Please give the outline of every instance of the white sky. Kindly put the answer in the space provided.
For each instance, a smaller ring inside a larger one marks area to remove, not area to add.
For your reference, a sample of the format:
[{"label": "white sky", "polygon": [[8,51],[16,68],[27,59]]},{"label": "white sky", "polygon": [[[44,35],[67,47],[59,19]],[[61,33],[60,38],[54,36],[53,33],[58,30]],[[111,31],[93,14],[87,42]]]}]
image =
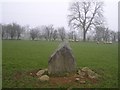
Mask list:
[{"label": "white sky", "polygon": [[[69,12],[68,10],[69,6],[69,2],[72,0],[38,0],[40,1],[34,0],[1,0],[0,9],[0,23],[10,23],[15,22],[21,25],[29,25],[33,27],[43,25],[47,25],[52,24],[56,27],[63,26],[67,29],[69,29],[68,27],[67,16]],[[118,29],[118,1],[120,0],[103,0],[105,1],[104,12],[105,17],[107,22],[107,26],[111,29],[117,31]]]}]

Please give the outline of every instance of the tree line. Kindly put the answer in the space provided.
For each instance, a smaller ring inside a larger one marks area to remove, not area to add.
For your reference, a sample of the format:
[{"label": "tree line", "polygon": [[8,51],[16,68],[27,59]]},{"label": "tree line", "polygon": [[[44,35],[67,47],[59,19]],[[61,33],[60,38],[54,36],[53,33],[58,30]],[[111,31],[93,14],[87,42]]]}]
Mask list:
[{"label": "tree line", "polygon": [[2,27],[2,39],[9,39],[13,40],[11,39],[16,39],[18,40],[22,38],[24,39],[24,36],[28,36],[29,38],[29,39],[33,40],[37,40],[44,39],[48,41],[53,40],[55,40],[59,38],[60,39],[63,41],[66,37],[66,31],[64,27],[60,27],[56,29],[55,29],[53,25],[49,25],[47,26],[45,25],[32,28],[26,26],[22,26],[16,23],[13,23],[9,24],[3,24]]},{"label": "tree line", "polygon": [[22,33],[24,29],[24,28],[19,25],[15,23],[11,23],[13,24],[6,24],[2,25],[2,39],[20,39]]},{"label": "tree line", "polygon": [[[44,25],[32,28],[26,26],[22,26],[16,23],[13,23],[9,24],[3,24],[2,27],[2,39],[14,39],[18,40],[23,39],[26,37],[28,37],[28,39],[33,40],[45,40],[49,41],[54,40],[59,40],[64,41],[65,38],[67,38],[72,41],[77,41],[79,40],[79,36],[80,36],[78,32],[77,33],[74,29],[67,31],[67,29],[66,31],[64,27],[60,27],[56,28],[52,25],[47,25],[49,26]],[[108,29],[108,28],[103,27],[99,26],[98,25],[94,31],[93,33],[92,31],[86,35],[88,36],[86,37],[87,41],[111,41],[109,40],[113,41],[117,41],[118,39],[118,35],[119,33]]]}]

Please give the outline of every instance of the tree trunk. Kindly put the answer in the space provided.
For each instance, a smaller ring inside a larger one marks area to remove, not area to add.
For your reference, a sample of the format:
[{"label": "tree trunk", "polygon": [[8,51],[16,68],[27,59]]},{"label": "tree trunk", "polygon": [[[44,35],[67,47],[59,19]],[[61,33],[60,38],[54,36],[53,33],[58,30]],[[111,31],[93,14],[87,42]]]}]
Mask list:
[{"label": "tree trunk", "polygon": [[18,41],[20,36],[18,34],[17,39]]},{"label": "tree trunk", "polygon": [[11,36],[11,39],[13,39],[13,36]]},{"label": "tree trunk", "polygon": [[86,39],[86,31],[84,29],[83,34],[83,40],[85,43]]},{"label": "tree trunk", "polygon": [[32,40],[36,39],[32,37]]}]

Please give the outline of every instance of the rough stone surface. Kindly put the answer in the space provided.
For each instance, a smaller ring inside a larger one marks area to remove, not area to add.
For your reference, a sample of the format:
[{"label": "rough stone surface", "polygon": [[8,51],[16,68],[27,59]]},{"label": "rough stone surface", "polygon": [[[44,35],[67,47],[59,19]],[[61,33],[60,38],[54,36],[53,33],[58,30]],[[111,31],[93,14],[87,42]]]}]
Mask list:
[{"label": "rough stone surface", "polygon": [[72,72],[75,71],[76,67],[76,63],[71,51],[71,48],[67,45],[69,44],[65,44],[63,45],[54,53],[52,55],[48,62],[48,73],[51,74],[56,74],[68,72]]},{"label": "rough stone surface", "polygon": [[38,79],[43,82],[45,81],[49,81],[49,76],[48,75],[44,75],[38,78]]},{"label": "rough stone surface", "polygon": [[45,72],[45,70],[41,70],[37,72],[36,75],[39,76],[43,75]]}]

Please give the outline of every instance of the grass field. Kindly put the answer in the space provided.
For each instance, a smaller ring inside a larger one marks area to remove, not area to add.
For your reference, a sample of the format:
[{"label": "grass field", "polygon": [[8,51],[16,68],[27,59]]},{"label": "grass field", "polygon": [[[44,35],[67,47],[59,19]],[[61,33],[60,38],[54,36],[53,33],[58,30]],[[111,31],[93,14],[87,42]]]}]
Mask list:
[{"label": "grass field", "polygon": [[2,44],[2,65],[3,73],[2,71],[3,78],[2,82],[3,88],[12,87],[10,88],[19,87],[31,88],[38,87],[79,87],[92,88],[90,87],[105,88],[114,88],[118,87],[118,47],[116,43],[110,44],[100,44],[84,42],[71,42],[70,45],[72,49],[77,63],[77,67],[84,67],[86,66],[94,70],[99,74],[103,77],[102,78],[100,82],[96,84],[86,84],[77,86],[75,85],[59,85],[51,86],[49,83],[49,82],[42,83],[36,78],[26,75],[26,73],[32,70],[34,70],[42,68],[46,68],[48,64],[48,60],[50,56],[58,46],[59,42],[55,42],[39,41],[24,41],[18,40],[20,41],[10,40],[4,40]]}]

